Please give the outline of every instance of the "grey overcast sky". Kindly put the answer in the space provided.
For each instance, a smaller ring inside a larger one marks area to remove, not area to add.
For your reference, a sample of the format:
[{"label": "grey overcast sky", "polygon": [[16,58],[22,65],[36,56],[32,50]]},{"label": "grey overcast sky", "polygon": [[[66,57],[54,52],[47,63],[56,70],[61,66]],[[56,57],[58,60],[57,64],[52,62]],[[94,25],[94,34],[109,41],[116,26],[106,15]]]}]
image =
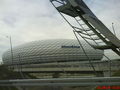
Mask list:
[{"label": "grey overcast sky", "polygon": [[[63,19],[58,13],[48,0],[0,0],[0,59],[2,54],[5,50],[10,49],[9,40],[6,36],[11,36],[12,38],[13,47],[14,46],[19,45],[24,43],[37,40],[48,39],[64,39],[62,38],[69,39],[73,39],[74,37],[72,30],[72,29]],[[87,4],[101,21],[110,29],[111,29],[111,23],[113,22],[115,23],[115,27],[118,38],[120,39],[120,9],[120,0],[84,0]]]}]

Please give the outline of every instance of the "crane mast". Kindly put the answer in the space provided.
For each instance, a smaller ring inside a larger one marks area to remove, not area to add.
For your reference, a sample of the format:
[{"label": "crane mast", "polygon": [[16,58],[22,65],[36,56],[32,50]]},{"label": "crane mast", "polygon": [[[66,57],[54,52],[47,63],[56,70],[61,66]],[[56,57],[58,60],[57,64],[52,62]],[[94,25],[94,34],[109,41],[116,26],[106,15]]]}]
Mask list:
[{"label": "crane mast", "polygon": [[[50,0],[53,5],[57,10],[70,25],[74,30],[77,33],[86,41],[95,49],[106,50],[106,49],[110,49],[114,51],[114,52],[120,56],[120,40],[105,26],[95,15],[89,8],[85,3],[83,0]],[[66,15],[71,17],[72,18],[76,20],[74,21],[76,21],[78,25],[75,25],[77,26],[71,24],[71,20],[69,23],[69,19],[66,18]],[[89,42],[92,42],[90,41],[94,42],[94,44]]]}]

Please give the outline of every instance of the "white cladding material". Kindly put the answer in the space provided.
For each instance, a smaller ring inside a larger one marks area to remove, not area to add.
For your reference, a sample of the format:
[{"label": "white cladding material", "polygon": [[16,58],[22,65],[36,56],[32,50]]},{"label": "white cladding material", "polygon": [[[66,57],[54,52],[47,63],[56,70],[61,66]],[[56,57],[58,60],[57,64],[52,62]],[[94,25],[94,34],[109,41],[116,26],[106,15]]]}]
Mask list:
[{"label": "white cladding material", "polygon": [[[82,49],[77,40],[69,39],[62,39],[58,40],[44,40],[31,42],[23,45],[18,46],[14,48],[13,49],[13,61],[11,58],[11,54],[10,50],[6,51],[3,55],[3,60],[4,64],[10,65],[11,63],[16,64],[22,64],[37,63],[41,63],[56,62],[60,62],[64,61],[62,62],[73,61],[88,61],[88,59],[84,53]],[[94,60],[101,60],[103,56],[103,51],[99,50],[95,50],[92,48],[87,44],[83,41],[82,42],[82,43],[88,56],[89,56],[89,59]]]}]

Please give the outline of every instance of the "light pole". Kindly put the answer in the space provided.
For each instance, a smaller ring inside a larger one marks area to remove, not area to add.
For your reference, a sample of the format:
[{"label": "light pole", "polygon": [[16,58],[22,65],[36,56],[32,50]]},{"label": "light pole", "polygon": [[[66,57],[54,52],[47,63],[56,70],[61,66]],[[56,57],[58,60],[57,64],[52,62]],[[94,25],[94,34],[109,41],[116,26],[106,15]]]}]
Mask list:
[{"label": "light pole", "polygon": [[10,46],[11,58],[11,62],[13,66],[13,54],[12,41],[11,36],[7,36],[7,39],[8,37],[10,42]]},{"label": "light pole", "polygon": [[4,34],[2,34],[0,33],[1,36],[6,36],[6,38],[8,38],[10,43],[10,47],[11,57],[11,62],[13,66],[13,54],[12,41],[11,36],[7,36]]},{"label": "light pole", "polygon": [[114,26],[114,23],[112,23],[112,27],[114,35],[117,37]]}]

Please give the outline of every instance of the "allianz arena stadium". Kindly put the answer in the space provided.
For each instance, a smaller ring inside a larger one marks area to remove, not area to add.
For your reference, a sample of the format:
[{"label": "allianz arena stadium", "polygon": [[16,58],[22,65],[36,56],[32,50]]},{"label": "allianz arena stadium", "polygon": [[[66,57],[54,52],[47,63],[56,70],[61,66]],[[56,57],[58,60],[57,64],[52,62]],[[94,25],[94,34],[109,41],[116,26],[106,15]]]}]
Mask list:
[{"label": "allianz arena stadium", "polygon": [[[57,62],[61,62],[82,61],[88,61],[88,59],[84,53],[82,49],[77,40],[71,39],[58,39],[56,40],[46,40],[36,41],[24,44],[13,48],[13,58],[12,60],[12,55],[10,50],[6,51],[3,55],[2,60],[3,58],[3,62],[5,65],[20,64],[33,64],[46,63]],[[86,52],[89,57],[89,59],[94,61],[101,60],[103,57],[103,53],[105,53],[101,50],[95,50],[89,46],[89,45],[84,42],[86,41],[82,41],[82,44]]]}]

